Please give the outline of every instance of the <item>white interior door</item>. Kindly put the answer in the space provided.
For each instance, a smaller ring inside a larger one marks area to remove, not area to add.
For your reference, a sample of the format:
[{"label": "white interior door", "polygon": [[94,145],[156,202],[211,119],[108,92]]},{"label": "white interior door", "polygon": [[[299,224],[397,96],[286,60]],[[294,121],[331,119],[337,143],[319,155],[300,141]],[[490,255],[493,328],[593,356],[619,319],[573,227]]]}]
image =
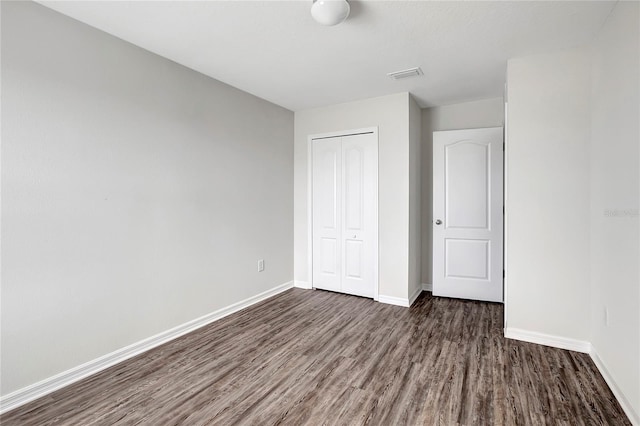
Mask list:
[{"label": "white interior door", "polygon": [[433,132],[433,295],[499,302],[503,302],[503,129],[493,128]]},{"label": "white interior door", "polygon": [[337,291],[367,297],[375,297],[377,286],[377,173],[377,136],[372,133],[359,134],[337,137],[317,139],[312,141],[312,279],[314,288]]}]

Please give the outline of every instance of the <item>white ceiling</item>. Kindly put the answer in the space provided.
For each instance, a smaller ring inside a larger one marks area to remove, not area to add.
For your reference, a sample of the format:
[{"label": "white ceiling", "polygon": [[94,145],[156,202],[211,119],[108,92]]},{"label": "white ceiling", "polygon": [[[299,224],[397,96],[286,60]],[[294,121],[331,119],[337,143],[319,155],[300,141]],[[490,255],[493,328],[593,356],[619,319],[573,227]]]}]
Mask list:
[{"label": "white ceiling", "polygon": [[[502,96],[508,58],[579,46],[591,40],[602,26],[616,2],[502,1],[494,2],[466,1],[350,1],[352,12],[346,22],[334,27],[324,27],[314,22],[309,12],[312,1],[75,1],[41,2],[46,6],[219,80],[294,111],[405,91],[411,92],[422,107]],[[425,76],[394,82],[385,74],[416,66],[422,67]]]}]

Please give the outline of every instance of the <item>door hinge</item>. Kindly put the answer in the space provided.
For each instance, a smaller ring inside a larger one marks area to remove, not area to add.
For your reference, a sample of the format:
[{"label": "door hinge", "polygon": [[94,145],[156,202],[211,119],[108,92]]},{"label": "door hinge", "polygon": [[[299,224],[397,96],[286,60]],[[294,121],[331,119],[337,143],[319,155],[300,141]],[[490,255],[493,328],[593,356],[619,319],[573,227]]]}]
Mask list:
[{"label": "door hinge", "polygon": [[503,268],[503,278],[505,278],[505,271]]}]

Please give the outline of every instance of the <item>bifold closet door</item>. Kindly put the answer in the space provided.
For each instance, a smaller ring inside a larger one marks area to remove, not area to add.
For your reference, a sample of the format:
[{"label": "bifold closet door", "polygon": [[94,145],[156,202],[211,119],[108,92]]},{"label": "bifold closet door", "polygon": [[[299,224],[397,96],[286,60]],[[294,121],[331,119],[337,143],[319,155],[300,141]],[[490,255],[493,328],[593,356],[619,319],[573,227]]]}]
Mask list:
[{"label": "bifold closet door", "polygon": [[371,133],[313,140],[312,145],[312,193],[312,218],[313,222],[312,265],[313,287],[368,297],[374,297],[377,284],[377,163],[377,137]]}]

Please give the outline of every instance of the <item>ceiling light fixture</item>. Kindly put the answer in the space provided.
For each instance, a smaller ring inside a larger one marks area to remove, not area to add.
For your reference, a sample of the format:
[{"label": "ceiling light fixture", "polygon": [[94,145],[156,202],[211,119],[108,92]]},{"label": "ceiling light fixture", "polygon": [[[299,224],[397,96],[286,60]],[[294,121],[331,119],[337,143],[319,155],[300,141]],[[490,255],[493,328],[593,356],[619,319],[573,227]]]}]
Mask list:
[{"label": "ceiling light fixture", "polygon": [[315,21],[326,26],[334,26],[344,21],[348,17],[350,10],[350,4],[345,0],[314,0],[311,9],[311,14]]}]

